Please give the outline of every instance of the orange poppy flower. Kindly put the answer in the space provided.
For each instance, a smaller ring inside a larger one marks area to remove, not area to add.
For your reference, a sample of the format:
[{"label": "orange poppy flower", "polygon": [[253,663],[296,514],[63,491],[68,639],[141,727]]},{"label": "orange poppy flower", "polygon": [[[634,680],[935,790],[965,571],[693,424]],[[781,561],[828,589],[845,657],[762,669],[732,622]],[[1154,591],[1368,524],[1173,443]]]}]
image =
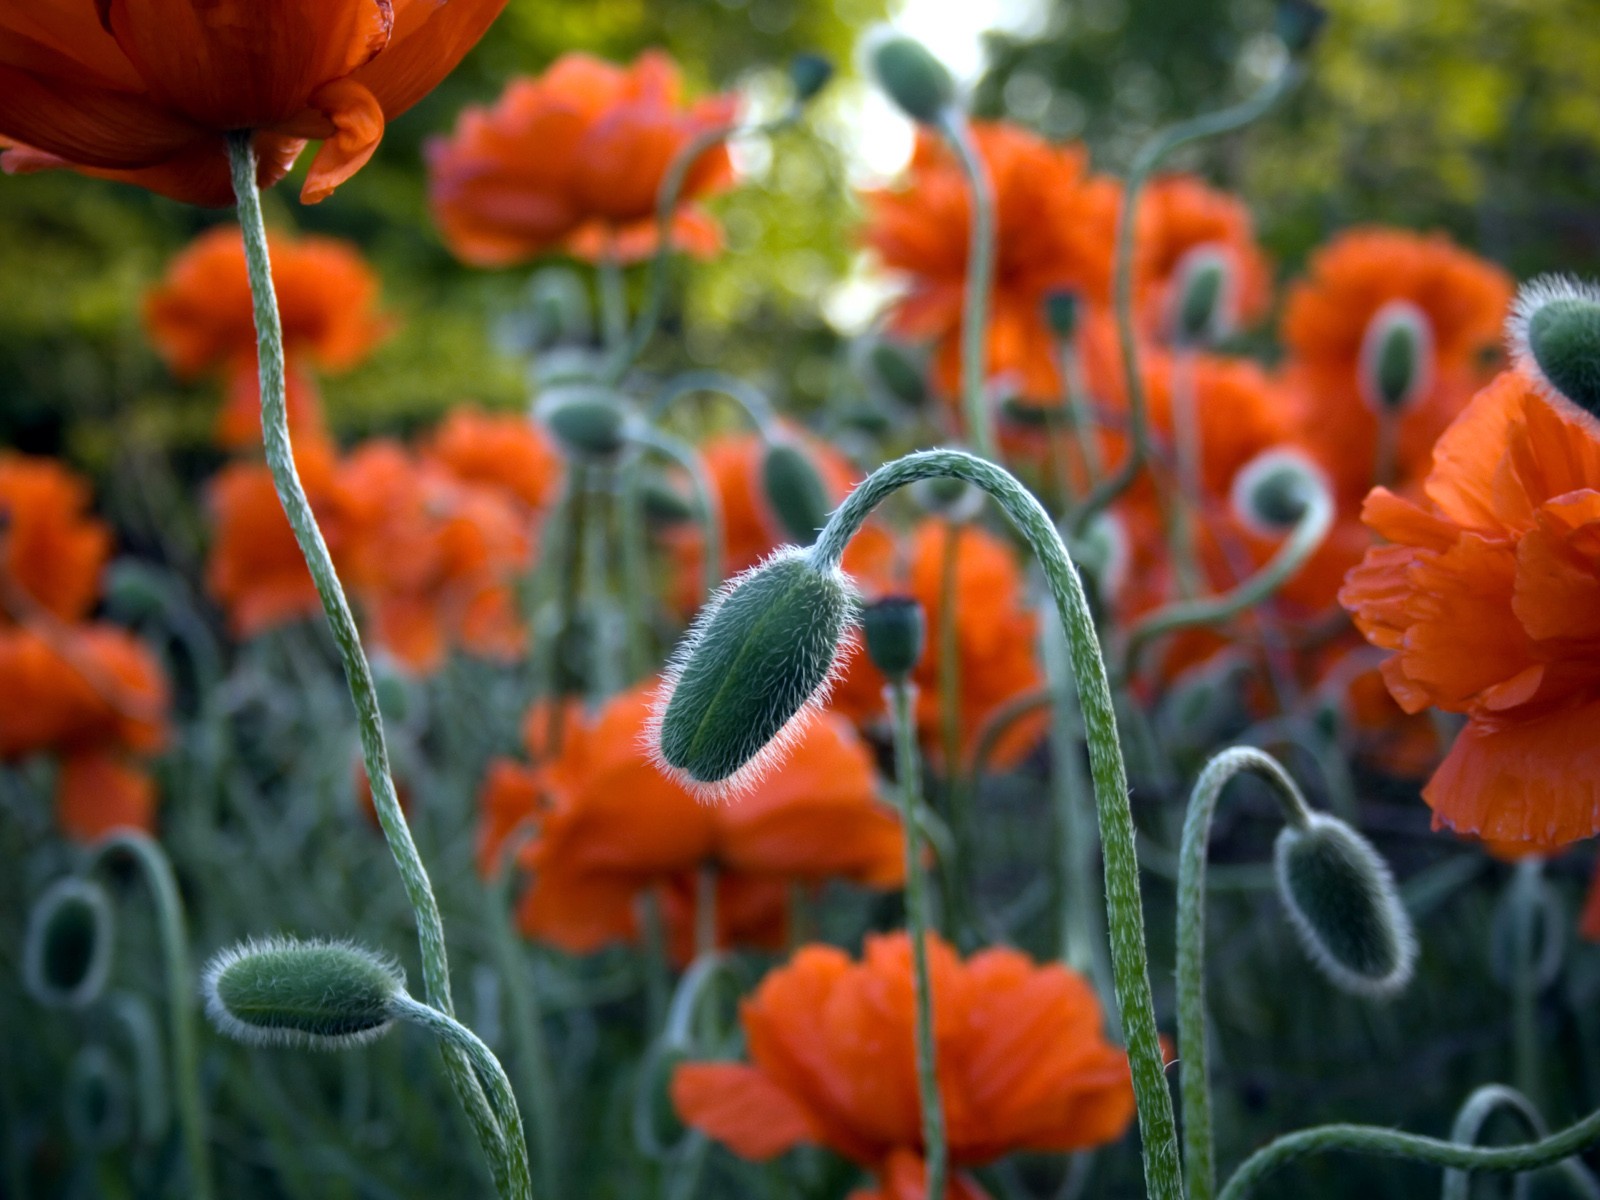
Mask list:
[{"label": "orange poppy flower", "polygon": [[[901,933],[868,938],[859,964],[834,946],[809,945],[765,979],[740,1010],[751,1063],[687,1063],[676,1070],[670,1092],[681,1119],[746,1159],[766,1160],[802,1144],[822,1144],[877,1175],[884,1200],[910,1196],[924,1150],[914,1048],[914,996],[909,936]],[[1103,1039],[1101,1008],[1089,983],[1062,965],[1038,966],[1017,950],[983,949],[964,962],[937,936],[929,939],[938,1074],[950,1160],[956,1168],[982,1164],[1018,1150],[1061,1152],[1101,1145],[1121,1138],[1135,1115],[1127,1056]],[[975,1197],[983,1194],[958,1174],[948,1197]]]},{"label": "orange poppy flower", "polygon": [[538,425],[520,414],[489,414],[471,408],[454,409],[423,446],[423,457],[442,465],[459,481],[492,487],[533,510],[543,509],[551,500],[560,477],[561,457]]},{"label": "orange poppy flower", "polygon": [[150,832],[155,827],[156,787],[151,777],[118,754],[104,751],[73,752],[61,761],[56,786],[56,815],[62,830],[67,836],[82,842],[92,842],[116,829],[129,827]]},{"label": "orange poppy flower", "polygon": [[307,204],[323,199],[367,162],[380,142],[386,121],[407,110],[450,72],[504,7],[505,0],[301,0],[265,5],[249,0],[100,0],[3,0],[0,4],[0,136],[15,145],[0,156],[0,165],[13,172],[63,167],[128,182],[186,202],[222,207],[233,200],[223,135],[235,130],[254,130],[262,185],[274,183],[287,172],[308,140],[323,140],[301,194]]},{"label": "orange poppy flower", "polygon": [[1136,250],[1135,276],[1143,297],[1140,304],[1152,326],[1169,330],[1179,301],[1176,292],[1191,254],[1216,253],[1228,264],[1230,291],[1228,295],[1229,325],[1246,326],[1262,318],[1269,303],[1271,280],[1267,261],[1256,241],[1250,212],[1238,198],[1211,187],[1195,176],[1176,174],[1156,178],[1139,195],[1142,224]]},{"label": "orange poppy flower", "polygon": [[[609,255],[628,263],[651,255],[656,249],[655,209],[663,178],[679,152],[700,134],[731,124],[738,104],[733,96],[718,95],[685,105],[677,67],[665,53],[650,50],[625,69],[576,52],[563,55],[542,76],[514,79],[493,108],[466,110],[451,137],[432,140],[427,149],[432,209],[449,249],[465,262],[484,267],[510,266],[560,248],[593,261]],[[718,226],[691,202],[726,186],[732,174],[726,148],[719,144],[700,155],[687,174],[672,229],[673,245],[700,256],[714,253],[721,243]]]},{"label": "orange poppy flower", "polygon": [[110,533],[104,524],[88,514],[90,495],[87,483],[55,461],[0,451],[0,622],[27,619],[28,613],[11,611],[14,606],[35,606],[58,619],[72,621],[86,616],[98,598],[101,572],[110,549]]},{"label": "orange poppy flower", "polygon": [[1600,832],[1600,754],[1593,737],[1600,703],[1600,424],[1565,401],[1545,399],[1525,377],[1508,371],[1480,393],[1439,441],[1421,504],[1375,488],[1363,512],[1368,525],[1392,544],[1372,548],[1339,595],[1368,641],[1392,653],[1381,668],[1390,691],[1407,713],[1434,707],[1466,714],[1469,720],[1423,792],[1440,825],[1487,840],[1550,848]]},{"label": "orange poppy flower", "polygon": [[[578,954],[638,937],[637,904],[642,893],[661,895],[674,948],[687,958],[697,875],[708,864],[717,871],[719,940],[725,945],[745,941],[753,927],[758,945],[781,943],[786,885],[842,878],[879,889],[900,885],[904,872],[898,819],[876,797],[872,757],[844,720],[824,713],[800,738],[791,757],[734,805],[708,806],[659,771],[643,745],[656,685],[652,682],[611,699],[593,719],[567,728],[558,753],[536,769],[503,762],[493,768],[482,799],[486,820],[479,863],[493,864],[503,836],[529,818],[540,834],[524,853],[523,863],[534,875],[519,910],[523,931]],[[539,724],[529,723],[529,741],[537,744]]]},{"label": "orange poppy flower", "polygon": [[[1057,340],[1045,320],[1044,301],[1054,291],[1073,291],[1088,305],[1109,303],[1112,253],[1121,188],[1114,180],[1087,176],[1087,156],[1081,145],[1056,146],[1010,124],[978,122],[972,132],[994,192],[996,220],[996,262],[989,316],[986,373],[1011,376],[1021,394],[1044,401],[1058,397]],[[920,130],[908,178],[901,187],[866,194],[870,220],[863,238],[886,269],[905,278],[909,289],[892,311],[892,328],[903,337],[936,342],[935,381],[948,396],[959,394],[961,325],[969,240],[970,205],[965,177],[953,156],[938,136]]]},{"label": "orange poppy flower", "polygon": [[[237,227],[223,224],[199,236],[172,261],[162,282],[147,292],[142,312],[151,340],[175,373],[185,380],[220,371],[227,381],[227,402],[218,419],[218,441],[232,449],[261,443],[257,347],[251,296],[241,235]],[[347,370],[361,363],[390,326],[377,312],[378,280],[352,244],[326,237],[292,238],[269,234],[274,283],[281,315],[289,387],[287,395],[291,432],[303,434],[321,433],[320,399],[305,366],[310,363],[329,373]]]},{"label": "orange poppy flower", "polygon": [[1299,390],[1312,446],[1335,484],[1339,500],[1353,511],[1374,481],[1377,466],[1380,400],[1365,393],[1363,361],[1373,353],[1371,339],[1387,317],[1398,315],[1417,322],[1424,336],[1419,389],[1405,401],[1399,417],[1391,483],[1402,490],[1425,475],[1434,442],[1493,372],[1493,361],[1514,286],[1502,270],[1456,247],[1446,237],[1370,227],[1344,232],[1312,257],[1308,277],[1290,288],[1281,332],[1289,355],[1289,377]]},{"label": "orange poppy flower", "polygon": [[[911,677],[918,688],[916,714],[920,742],[932,758],[943,761],[944,679],[940,629],[947,561],[953,563],[956,662],[962,754],[970,754],[988,717],[1008,702],[1045,685],[1037,659],[1038,619],[1025,594],[1024,575],[1013,547],[980,528],[929,518],[919,522],[901,549],[881,533],[877,544],[858,537],[858,560],[846,565],[869,598],[892,594],[914,597],[924,608],[928,632],[924,654]],[[884,678],[864,653],[853,656],[833,693],[832,705],[863,723],[878,722],[884,715]],[[1044,725],[1042,716],[1017,722],[996,746],[991,762],[1000,767],[1017,764],[1036,743]]]}]

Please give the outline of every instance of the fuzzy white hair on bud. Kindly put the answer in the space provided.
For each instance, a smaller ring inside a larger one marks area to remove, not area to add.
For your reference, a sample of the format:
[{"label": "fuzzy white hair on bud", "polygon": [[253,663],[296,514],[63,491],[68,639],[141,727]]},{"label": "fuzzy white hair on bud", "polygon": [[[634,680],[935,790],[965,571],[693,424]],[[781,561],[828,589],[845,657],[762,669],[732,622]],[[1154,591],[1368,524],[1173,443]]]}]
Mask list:
[{"label": "fuzzy white hair on bud", "polygon": [[1251,460],[1235,474],[1230,490],[1230,506],[1238,521],[1253,533],[1266,538],[1280,537],[1297,523],[1317,497],[1331,496],[1331,485],[1324,471],[1301,452],[1281,447],[1264,451]]},{"label": "fuzzy white hair on bud", "polygon": [[404,974],[394,959],[351,942],[274,936],[246,941],[216,953],[201,975],[207,1016],[221,1033],[244,1044],[259,1046],[294,1046],[336,1051],[365,1044],[382,1036],[393,1025],[392,1003],[404,993]]},{"label": "fuzzy white hair on bud", "polygon": [[1506,327],[1507,348],[1517,369],[1547,396],[1567,400],[1592,415],[1600,417],[1600,285],[1561,275],[1543,275],[1519,287]]},{"label": "fuzzy white hair on bud", "polygon": [[22,954],[24,988],[39,1002],[55,1008],[83,1009],[103,993],[110,971],[115,932],[113,910],[103,888],[89,880],[69,876],[52,883],[36,900],[29,913]]},{"label": "fuzzy white hair on bud", "polygon": [[1358,380],[1363,401],[1375,413],[1405,411],[1432,388],[1435,372],[1435,339],[1431,320],[1417,305],[1407,299],[1394,299],[1382,305],[1369,321],[1363,336],[1358,362]]}]

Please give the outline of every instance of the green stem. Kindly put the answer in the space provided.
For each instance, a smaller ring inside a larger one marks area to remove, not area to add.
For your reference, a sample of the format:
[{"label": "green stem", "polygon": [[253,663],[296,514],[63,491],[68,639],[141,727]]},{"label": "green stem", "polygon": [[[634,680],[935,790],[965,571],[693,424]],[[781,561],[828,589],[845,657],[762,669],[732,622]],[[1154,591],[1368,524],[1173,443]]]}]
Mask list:
[{"label": "green stem", "polygon": [[1092,490],[1098,485],[1104,470],[1095,418],[1090,406],[1088,387],[1076,349],[1069,341],[1061,345],[1059,356],[1062,383],[1068,403],[1073,431],[1085,465],[1087,487]]},{"label": "green stem", "polygon": [[1114,258],[1114,309],[1127,397],[1130,444],[1129,453],[1117,470],[1101,482],[1073,515],[1069,532],[1074,540],[1082,537],[1093,517],[1114,502],[1136,480],[1148,456],[1146,407],[1133,311],[1133,262],[1138,198],[1147,180],[1169,153],[1182,145],[1244,127],[1271,109],[1300,79],[1304,68],[1292,60],[1253,95],[1237,105],[1179,123],[1156,135],[1140,149],[1124,183]]},{"label": "green stem", "polygon": [[718,947],[717,907],[718,895],[718,869],[715,863],[707,861],[701,864],[696,873],[694,923],[696,958],[714,957]]},{"label": "green stem", "polygon": [[612,353],[618,352],[628,335],[628,316],[626,282],[622,266],[615,253],[615,237],[608,243],[597,265],[597,271],[604,346]]},{"label": "green stem", "polygon": [[1511,975],[1513,1042],[1513,1073],[1517,1088],[1534,1106],[1540,1102],[1542,1050],[1539,1037],[1538,1004],[1543,982],[1539,968],[1537,950],[1540,937],[1540,894],[1542,886],[1543,859],[1536,855],[1519,861],[1516,866],[1509,895],[1511,928]]},{"label": "green stem", "polygon": [[1301,569],[1321,545],[1333,521],[1334,509],[1330,498],[1319,490],[1312,496],[1298,522],[1270,560],[1255,573],[1229,591],[1220,595],[1172,603],[1145,615],[1127,630],[1115,677],[1120,686],[1133,674],[1141,650],[1155,638],[1185,629],[1220,624],[1265,601]]},{"label": "green stem", "polygon": [[688,396],[704,393],[714,393],[732,400],[742,411],[752,426],[769,440],[777,420],[770,402],[760,388],[745,380],[716,370],[697,370],[683,373],[668,380],[656,394],[649,409],[648,418],[651,424],[659,423],[677,402]]},{"label": "green stem", "polygon": [[[401,809],[391,773],[376,690],[353,615],[297,471],[287,421],[282,328],[271,271],[267,237],[257,184],[255,153],[248,133],[228,136],[231,173],[245,250],[257,336],[265,456],[281,505],[309,569],[337,647],[356,714],[365,767],[378,820],[399,871],[417,924],[426,996],[431,1004],[449,1017],[453,1012],[447,955],[441,919],[431,883]],[[484,1149],[494,1161],[502,1136],[466,1058],[456,1051],[446,1051],[447,1073]]]},{"label": "green stem", "polygon": [[1118,1006],[1127,1035],[1150,1200],[1182,1200],[1182,1187],[1175,1122],[1149,980],[1134,827],[1111,692],[1094,623],[1080,577],[1049,515],[1023,485],[1002,468],[960,450],[934,450],[908,455],[878,469],[856,488],[835,513],[809,552],[818,569],[837,569],[846,545],[874,508],[897,489],[920,479],[942,476],[962,479],[990,493],[1028,543],[1044,570],[1066,634],[1083,713],[1105,862],[1106,889],[1112,957]]},{"label": "green stem", "polygon": [[962,738],[961,671],[957,617],[959,552],[964,523],[953,521],[947,524],[941,548],[939,607],[936,634],[938,650],[937,667],[940,733],[944,757],[944,816],[950,826],[955,855],[943,864],[946,912],[961,929],[969,927],[973,915],[967,907],[972,892],[967,886],[967,854],[970,844],[969,807],[978,793],[966,791],[960,766]]},{"label": "green stem", "polygon": [[501,1192],[508,1200],[531,1200],[534,1194],[522,1122],[514,1093],[502,1067],[495,1055],[472,1031],[448,1015],[403,993],[389,1003],[393,1016],[431,1032],[466,1060],[485,1088],[499,1126],[505,1132],[499,1146],[502,1174],[508,1184]]},{"label": "green stem", "polygon": [[651,583],[649,571],[647,534],[642,512],[639,488],[640,473],[638,456],[633,456],[617,475],[615,483],[620,492],[618,499],[618,539],[620,544],[622,599],[627,622],[627,673],[629,683],[636,682],[652,672],[652,628],[647,603],[651,593]]},{"label": "green stem", "polygon": [[1204,955],[1206,880],[1206,852],[1213,815],[1226,784],[1242,772],[1253,772],[1270,783],[1288,824],[1304,828],[1311,814],[1296,783],[1273,757],[1255,748],[1238,746],[1219,753],[1206,765],[1195,785],[1188,806],[1181,845],[1177,894],[1177,954],[1178,1036],[1187,1200],[1210,1200],[1215,1194],[1215,1156],[1206,1028]]},{"label": "green stem", "polygon": [[1502,1173],[1517,1173],[1544,1168],[1600,1144],[1600,1111],[1593,1112],[1574,1124],[1546,1138],[1517,1145],[1498,1147],[1474,1147],[1379,1127],[1340,1124],[1321,1126],[1282,1136],[1249,1156],[1220,1193],[1220,1200],[1243,1200],[1274,1172],[1298,1158],[1334,1151],[1400,1158],[1444,1168]]},{"label": "green stem", "polygon": [[[1548,1137],[1548,1130],[1538,1109],[1524,1094],[1503,1085],[1489,1084],[1475,1090],[1459,1111],[1451,1131],[1451,1142],[1463,1145],[1477,1145],[1484,1125],[1497,1110],[1508,1111],[1520,1119],[1531,1138]],[[1575,1157],[1559,1163],[1567,1180],[1588,1200],[1600,1200],[1600,1185],[1590,1171]],[[1468,1172],[1452,1168],[1445,1171],[1440,1200],[1471,1200],[1471,1177]]]},{"label": "green stem", "polygon": [[1055,700],[1054,694],[1048,688],[1016,696],[991,712],[979,727],[973,750],[968,759],[966,788],[975,795],[989,762],[1004,736],[1018,723],[1049,708]]},{"label": "green stem", "polygon": [[119,851],[131,857],[138,865],[155,904],[167,987],[173,1079],[180,1125],[190,1168],[190,1194],[198,1200],[209,1200],[215,1194],[207,1124],[207,1112],[202,1103],[195,1012],[196,980],[189,957],[188,934],[182,900],[170,864],[160,846],[145,833],[129,829],[110,834],[96,845],[96,863]]},{"label": "green stem", "polygon": [[944,1200],[948,1163],[943,1106],[938,1081],[932,983],[928,960],[928,939],[931,932],[918,810],[921,791],[915,716],[915,686],[902,679],[892,681],[886,690],[893,718],[897,790],[900,801],[906,861],[906,909],[914,972],[916,1059],[926,1167],[928,1200]]},{"label": "green stem", "polygon": [[679,465],[689,477],[701,521],[705,546],[703,558],[703,586],[708,598],[720,587],[724,576],[722,519],[720,502],[698,454],[685,442],[646,425],[634,435],[640,445],[655,450]]},{"label": "green stem", "polygon": [[939,119],[938,128],[958,158],[968,186],[971,210],[970,234],[964,295],[961,349],[963,406],[968,436],[979,456],[993,460],[999,458],[992,417],[988,407],[985,384],[987,327],[987,310],[993,283],[996,248],[995,200],[993,187],[965,117],[952,107]]}]

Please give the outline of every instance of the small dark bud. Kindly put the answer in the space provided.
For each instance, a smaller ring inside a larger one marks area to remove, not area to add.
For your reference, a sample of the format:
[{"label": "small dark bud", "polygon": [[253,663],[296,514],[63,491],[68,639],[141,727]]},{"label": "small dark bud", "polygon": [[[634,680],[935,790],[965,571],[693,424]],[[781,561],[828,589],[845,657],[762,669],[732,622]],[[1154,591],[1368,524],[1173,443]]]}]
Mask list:
[{"label": "small dark bud", "polygon": [[126,1143],[132,1128],[132,1088],[127,1074],[101,1045],[88,1045],[77,1052],[68,1068],[64,1092],[64,1107],[67,1127],[75,1143],[86,1150],[101,1153]]},{"label": "small dark bud", "polygon": [[765,495],[787,538],[800,545],[810,545],[827,519],[832,507],[823,479],[806,451],[793,441],[777,441],[767,448],[762,465],[762,482]]},{"label": "small dark bud", "polygon": [[1321,471],[1296,451],[1270,450],[1259,455],[1236,473],[1232,487],[1232,507],[1241,523],[1263,536],[1279,536],[1299,523],[1319,494],[1327,494],[1327,485]]},{"label": "small dark bud", "polygon": [[889,680],[897,682],[909,676],[921,659],[924,650],[926,633],[926,617],[921,603],[913,597],[891,596],[864,606],[862,621],[865,645],[871,661]]},{"label": "small dark bud", "polygon": [[924,371],[902,346],[892,341],[880,339],[873,342],[865,357],[865,364],[872,381],[893,399],[914,408],[921,408],[927,403],[930,393]]},{"label": "small dark bud", "polygon": [[789,73],[797,104],[805,104],[817,96],[830,81],[835,73],[834,65],[827,57],[813,52],[800,52],[790,60]]},{"label": "small dark bud", "polygon": [[1410,407],[1432,384],[1434,351],[1431,324],[1424,313],[1408,301],[1400,300],[1385,304],[1372,318],[1363,337],[1359,367],[1362,391],[1368,405],[1376,411],[1398,412]]},{"label": "small dark bud", "polygon": [[1302,56],[1310,51],[1319,37],[1328,17],[1328,12],[1324,7],[1309,0],[1279,0],[1276,13],[1276,32],[1291,55]]},{"label": "small dark bud", "polygon": [[947,68],[920,43],[903,35],[888,34],[871,47],[869,59],[872,74],[887,95],[906,115],[923,124],[936,124],[954,103],[956,95],[955,82]]},{"label": "small dark bud", "polygon": [[538,409],[541,419],[570,457],[602,461],[616,458],[627,444],[632,412],[612,391],[596,386],[575,385],[552,390],[539,402]]},{"label": "small dark bud", "polygon": [[1175,273],[1173,328],[1174,340],[1181,345],[1204,345],[1216,343],[1232,332],[1232,274],[1228,257],[1216,246],[1204,245],[1191,250],[1184,256]]},{"label": "small dark bud", "polygon": [[1075,334],[1080,314],[1080,306],[1077,294],[1070,290],[1053,290],[1046,295],[1043,304],[1045,318],[1051,330],[1058,339],[1064,341],[1070,340]]},{"label": "small dark bud", "polygon": [[656,468],[644,468],[638,487],[639,502],[647,520],[658,527],[669,527],[683,524],[692,520],[695,515],[694,506],[679,488],[663,473]]},{"label": "small dark bud", "polygon": [[104,890],[97,883],[69,876],[53,883],[37,900],[30,911],[23,949],[23,976],[26,989],[40,1004],[78,1010],[94,1002],[104,990],[110,967],[115,930],[112,908]]}]

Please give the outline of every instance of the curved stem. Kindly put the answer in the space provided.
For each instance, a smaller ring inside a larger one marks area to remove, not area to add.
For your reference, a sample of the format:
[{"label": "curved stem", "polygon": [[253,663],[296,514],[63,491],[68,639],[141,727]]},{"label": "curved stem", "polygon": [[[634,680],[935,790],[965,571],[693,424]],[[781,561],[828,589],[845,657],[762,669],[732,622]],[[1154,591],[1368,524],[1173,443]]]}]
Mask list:
[{"label": "curved stem", "polygon": [[889,683],[886,693],[893,719],[897,791],[900,803],[906,862],[906,910],[914,973],[916,1058],[927,1181],[927,1196],[932,1200],[943,1200],[948,1166],[944,1114],[938,1079],[932,984],[928,960],[930,921],[918,813],[921,791],[915,716],[915,686],[902,679]]},{"label": "curved stem", "polygon": [[509,1200],[531,1200],[534,1195],[523,1127],[515,1096],[503,1069],[495,1055],[472,1031],[448,1015],[403,993],[389,1003],[394,1017],[428,1030],[460,1054],[484,1085],[499,1126],[505,1132],[498,1150],[504,1181],[500,1193]]},{"label": "curved stem", "polygon": [[977,794],[979,783],[999,743],[1016,724],[1050,707],[1055,698],[1050,689],[1041,689],[1014,698],[991,712],[978,729],[972,752],[968,757],[967,776],[967,787],[971,794]]},{"label": "curved stem", "polygon": [[[353,615],[297,471],[287,421],[282,329],[271,271],[267,237],[256,179],[256,156],[248,133],[228,136],[231,172],[251,289],[258,342],[259,375],[265,457],[281,504],[310,572],[336,644],[356,714],[365,767],[378,820],[398,869],[417,924],[426,997],[446,1016],[453,1014],[447,955],[441,919],[432,886],[401,809],[391,772],[376,690]],[[482,1145],[492,1159],[501,1135],[467,1060],[457,1051],[445,1052],[450,1079]]]},{"label": "curved stem", "polygon": [[685,397],[701,393],[714,393],[732,400],[743,412],[754,428],[769,440],[776,419],[770,402],[760,388],[746,380],[715,370],[697,370],[683,373],[668,379],[654,397],[648,412],[648,420],[653,424],[659,422],[677,402]]},{"label": "curved stem", "polygon": [[129,855],[138,865],[155,904],[166,979],[173,1078],[179,1119],[191,1176],[191,1194],[199,1200],[210,1200],[214,1193],[206,1111],[201,1100],[198,1044],[194,1006],[196,983],[189,954],[187,925],[180,893],[166,855],[153,839],[141,832],[125,828],[102,839],[96,846],[95,863],[118,851]]},{"label": "curved stem", "polygon": [[1146,408],[1133,313],[1133,261],[1138,197],[1148,179],[1168,154],[1182,145],[1244,127],[1272,108],[1299,80],[1304,69],[1293,59],[1253,95],[1237,105],[1179,123],[1156,135],[1139,151],[1125,181],[1119,218],[1114,263],[1114,306],[1121,360],[1127,394],[1130,441],[1129,453],[1119,467],[1096,487],[1071,518],[1070,533],[1074,540],[1083,535],[1094,516],[1114,502],[1136,480],[1148,456]]},{"label": "curved stem", "polygon": [[1333,522],[1334,510],[1331,500],[1320,491],[1312,497],[1299,521],[1266,564],[1231,590],[1220,595],[1172,603],[1145,615],[1130,627],[1125,637],[1115,677],[1119,685],[1127,681],[1136,667],[1139,654],[1148,643],[1158,637],[1189,628],[1220,624],[1268,599],[1298,572],[1319,548]]},{"label": "curved stem", "polygon": [[1442,1140],[1378,1127],[1340,1124],[1321,1126],[1280,1137],[1250,1156],[1222,1189],[1219,1200],[1244,1200],[1268,1176],[1295,1159],[1314,1154],[1337,1151],[1401,1158],[1435,1166],[1470,1171],[1517,1173],[1546,1167],[1600,1144],[1600,1110],[1546,1138],[1523,1144],[1499,1147],[1469,1147]]},{"label": "curved stem", "polygon": [[[1498,1084],[1489,1084],[1476,1089],[1461,1108],[1452,1127],[1451,1141],[1463,1145],[1476,1145],[1487,1120],[1498,1110],[1511,1111],[1523,1122],[1529,1136],[1540,1139],[1549,1135],[1541,1113],[1526,1096],[1514,1089]],[[1587,1200],[1600,1200],[1600,1183],[1577,1158],[1570,1158],[1559,1163],[1569,1181]],[[1468,1172],[1454,1168],[1446,1170],[1440,1200],[1470,1200],[1471,1178]]]},{"label": "curved stem", "polygon": [[993,281],[997,234],[994,190],[965,116],[952,107],[939,119],[938,128],[958,158],[968,187],[971,215],[961,334],[962,399],[967,435],[979,456],[990,459],[999,457],[992,420],[985,392],[987,310]]},{"label": "curved stem", "polygon": [[707,597],[711,596],[722,583],[724,574],[721,505],[699,455],[685,442],[646,425],[633,435],[640,445],[657,451],[680,466],[689,477],[700,516],[705,544],[702,569],[704,589]]},{"label": "curved stem", "polygon": [[1251,747],[1233,747],[1215,756],[1199,775],[1188,805],[1180,851],[1177,897],[1177,961],[1178,1027],[1185,1169],[1188,1200],[1210,1200],[1215,1194],[1215,1157],[1206,1029],[1204,955],[1207,844],[1215,808],[1227,783],[1242,772],[1253,772],[1271,784],[1287,823],[1302,828],[1311,816],[1297,784],[1272,756]]},{"label": "curved stem", "polygon": [[990,493],[1028,543],[1042,567],[1064,626],[1083,713],[1105,862],[1108,921],[1117,1000],[1126,1035],[1143,1144],[1145,1172],[1151,1200],[1182,1200],[1175,1122],[1150,987],[1133,822],[1113,703],[1097,634],[1080,577],[1045,509],[1015,478],[998,466],[960,450],[933,450],[908,455],[874,471],[838,508],[809,552],[819,569],[837,569],[846,545],[874,508],[897,489],[920,479],[943,476],[964,480]]}]

